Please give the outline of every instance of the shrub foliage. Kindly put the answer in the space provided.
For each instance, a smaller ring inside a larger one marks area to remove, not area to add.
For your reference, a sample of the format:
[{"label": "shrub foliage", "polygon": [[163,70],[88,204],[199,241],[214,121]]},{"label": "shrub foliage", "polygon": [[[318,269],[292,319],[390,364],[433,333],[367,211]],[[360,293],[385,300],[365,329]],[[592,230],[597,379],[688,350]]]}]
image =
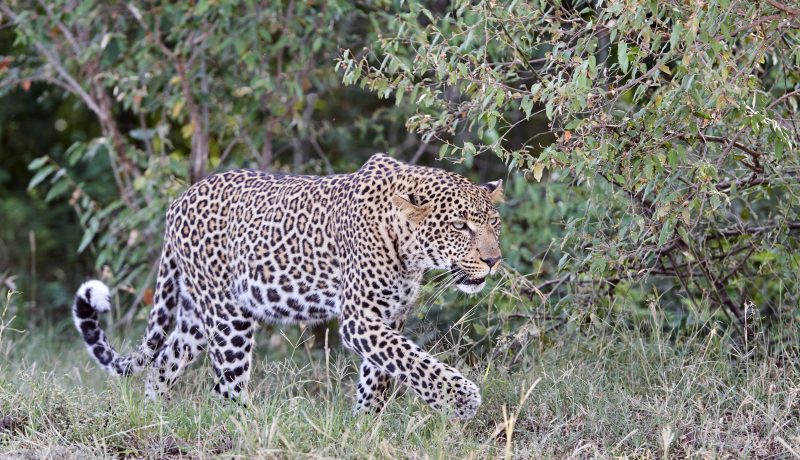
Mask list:
[{"label": "shrub foliage", "polygon": [[[758,2],[731,0],[688,2],[645,0],[616,0],[600,2],[534,1],[453,2],[438,13],[412,3],[403,13],[383,15],[379,40],[365,53],[346,52],[339,63],[346,83],[357,83],[401,104],[411,100],[417,110],[407,121],[408,128],[442,144],[440,155],[466,159],[479,154],[497,154],[512,168],[524,171],[530,181],[564,182],[585,192],[586,212],[569,216],[558,244],[564,253],[557,265],[563,274],[541,285],[547,291],[569,289],[574,300],[597,302],[626,292],[629,286],[655,288],[655,297],[678,308],[725,313],[747,342],[763,320],[797,320],[798,233],[800,229],[798,167],[800,79],[800,9],[774,0]],[[519,136],[519,131],[543,115],[552,138]]]}]

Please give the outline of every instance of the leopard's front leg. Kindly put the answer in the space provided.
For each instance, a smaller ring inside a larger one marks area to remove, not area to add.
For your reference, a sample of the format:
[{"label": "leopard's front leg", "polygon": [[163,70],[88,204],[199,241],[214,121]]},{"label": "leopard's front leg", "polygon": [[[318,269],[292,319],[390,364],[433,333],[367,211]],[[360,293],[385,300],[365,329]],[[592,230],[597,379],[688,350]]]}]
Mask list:
[{"label": "leopard's front leg", "polygon": [[[383,322],[380,318],[361,311],[357,312],[350,308],[350,313],[343,316],[340,328],[340,334],[345,346],[357,353],[364,361],[361,371],[376,369],[380,373],[395,378],[408,386],[434,409],[450,409],[455,417],[465,421],[473,417],[481,403],[479,388],[455,369],[441,362],[422,350],[410,340]],[[362,398],[360,392],[359,405],[366,398]],[[374,392],[369,395],[374,397]]]},{"label": "leopard's front leg", "polygon": [[357,387],[356,401],[354,413],[371,412],[378,412],[385,406],[391,377],[385,372],[369,363],[369,360],[363,360],[359,369],[359,375]]},{"label": "leopard's front leg", "polygon": [[[368,360],[363,360],[359,369],[359,377],[357,386],[356,403],[354,410],[355,413],[368,412],[377,412],[383,409],[388,399],[391,379],[390,375],[380,369],[370,364]],[[394,321],[391,324],[391,328],[401,334],[406,320],[407,309]]]}]

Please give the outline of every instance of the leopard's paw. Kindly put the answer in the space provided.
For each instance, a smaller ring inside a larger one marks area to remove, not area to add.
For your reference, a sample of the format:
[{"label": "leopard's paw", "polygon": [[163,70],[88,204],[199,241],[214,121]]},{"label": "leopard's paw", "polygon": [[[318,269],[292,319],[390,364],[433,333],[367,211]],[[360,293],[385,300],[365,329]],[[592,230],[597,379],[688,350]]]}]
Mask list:
[{"label": "leopard's paw", "polygon": [[482,402],[479,388],[476,384],[460,375],[455,375],[451,383],[451,390],[449,396],[453,410],[452,416],[462,421],[468,420],[475,416]]}]

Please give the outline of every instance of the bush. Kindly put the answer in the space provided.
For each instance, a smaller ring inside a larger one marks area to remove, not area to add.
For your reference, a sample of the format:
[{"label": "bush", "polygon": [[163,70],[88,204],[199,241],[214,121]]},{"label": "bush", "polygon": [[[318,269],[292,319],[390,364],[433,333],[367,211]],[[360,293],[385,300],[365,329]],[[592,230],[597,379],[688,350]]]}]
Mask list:
[{"label": "bush", "polygon": [[[751,343],[761,323],[782,323],[795,328],[798,317],[798,167],[798,101],[800,97],[800,10],[776,1],[662,2],[656,1],[542,2],[455,2],[435,12],[413,3],[406,10],[381,15],[380,38],[366,53],[345,52],[339,63],[346,83],[358,84],[400,104],[410,100],[417,109],[406,125],[421,134],[423,140],[441,142],[440,156],[466,159],[485,154],[499,155],[509,167],[523,171],[529,180],[570,185],[563,199],[585,201],[585,212],[570,215],[556,245],[565,252],[558,263],[561,276],[542,285],[585,305],[614,305],[616,295],[644,306],[648,296],[631,295],[631,286],[679,312],[692,311],[695,319],[721,310],[745,343]],[[539,151],[541,135],[531,128],[544,122],[555,140]],[[770,336],[767,344],[780,346],[779,336]]]}]

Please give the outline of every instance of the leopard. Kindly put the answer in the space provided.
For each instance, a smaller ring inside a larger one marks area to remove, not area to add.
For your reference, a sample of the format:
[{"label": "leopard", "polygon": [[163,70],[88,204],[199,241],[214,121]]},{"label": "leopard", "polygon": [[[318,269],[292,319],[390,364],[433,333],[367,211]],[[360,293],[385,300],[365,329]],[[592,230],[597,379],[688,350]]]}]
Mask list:
[{"label": "leopard", "polygon": [[111,309],[111,289],[96,278],[80,285],[72,309],[74,322],[88,350],[100,366],[113,374],[128,376],[148,369],[145,381],[145,400],[169,399],[168,392],[190,364],[205,352],[214,373],[213,395],[247,405],[255,329],[265,323],[311,325],[338,320],[339,341],[359,358],[354,413],[382,411],[391,381],[404,385],[434,409],[457,421],[474,418],[482,401],[479,387],[453,367],[434,357],[403,334],[404,325],[418,302],[426,271],[441,270],[459,290],[472,295],[482,290],[501,265],[499,202],[503,202],[503,179],[478,185],[461,175],[440,168],[408,164],[384,154],[374,154],[354,173],[322,176],[282,174],[242,169],[213,174],[188,187],[168,208],[151,309],[142,341],[129,354],[118,354],[100,325],[99,315]]}]

